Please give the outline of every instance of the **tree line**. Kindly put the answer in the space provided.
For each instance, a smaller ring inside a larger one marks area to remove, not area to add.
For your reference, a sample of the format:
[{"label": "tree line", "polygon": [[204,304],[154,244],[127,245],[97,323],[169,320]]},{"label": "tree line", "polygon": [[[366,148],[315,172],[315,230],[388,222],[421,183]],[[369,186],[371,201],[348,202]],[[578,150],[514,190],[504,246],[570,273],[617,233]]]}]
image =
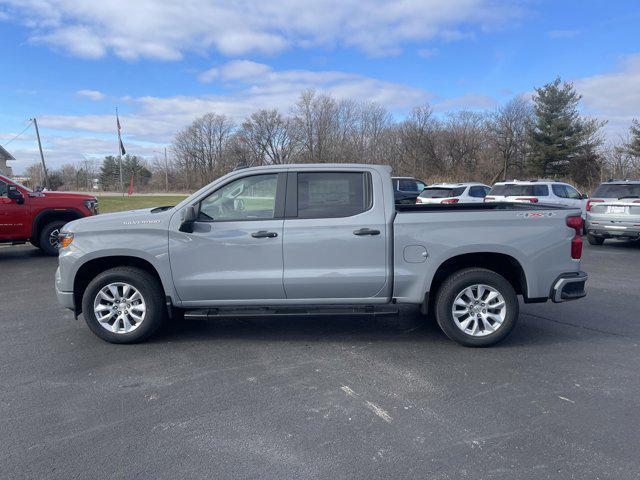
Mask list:
[{"label": "tree line", "polygon": [[[123,156],[123,176],[126,189],[132,174],[137,191],[192,191],[237,167],[293,163],[352,163],[391,164],[395,175],[413,175],[428,181],[480,181],[490,184],[503,179],[553,178],[566,180],[589,192],[601,181],[609,178],[640,177],[640,122],[633,120],[628,137],[613,144],[604,142],[603,121],[580,114],[580,97],[571,83],[557,79],[536,89],[531,97],[518,96],[493,111],[478,112],[466,110],[437,114],[428,104],[416,106],[405,118],[398,119],[380,104],[336,98],[310,90],[303,91],[288,113],[265,109],[254,112],[239,124],[224,114],[208,113],[198,118],[175,134],[170,150],[169,161],[148,162],[136,156]],[[85,189],[83,179],[96,178],[99,189],[119,190],[119,166],[117,157],[106,157],[100,165],[65,166],[50,175],[60,175],[63,188]]]}]

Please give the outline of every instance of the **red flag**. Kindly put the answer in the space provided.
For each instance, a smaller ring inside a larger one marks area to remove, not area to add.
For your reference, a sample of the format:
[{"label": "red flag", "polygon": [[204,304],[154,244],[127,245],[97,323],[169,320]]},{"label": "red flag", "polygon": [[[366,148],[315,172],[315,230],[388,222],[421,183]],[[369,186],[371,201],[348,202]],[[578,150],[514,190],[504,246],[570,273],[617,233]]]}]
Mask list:
[{"label": "red flag", "polygon": [[130,183],[128,193],[129,196],[133,195],[134,191],[134,176],[132,172],[130,179]]}]

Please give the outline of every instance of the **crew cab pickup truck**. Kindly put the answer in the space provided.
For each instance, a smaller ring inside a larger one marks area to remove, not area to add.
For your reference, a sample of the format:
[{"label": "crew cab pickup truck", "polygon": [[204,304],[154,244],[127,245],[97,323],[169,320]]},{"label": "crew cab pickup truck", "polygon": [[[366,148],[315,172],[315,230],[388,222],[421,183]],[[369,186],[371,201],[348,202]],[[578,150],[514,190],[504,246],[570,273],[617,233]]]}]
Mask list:
[{"label": "crew cab pickup truck", "polygon": [[97,214],[98,203],[96,198],[90,195],[61,192],[48,192],[34,191],[0,174],[0,243],[11,244],[23,244],[28,241],[49,255],[58,255],[58,237],[59,229],[65,224],[72,220]]},{"label": "crew cab pickup truck", "polygon": [[514,328],[518,315],[518,294],[527,302],[562,301],[584,297],[587,274],[580,271],[582,219],[578,208],[524,204],[395,205],[389,166],[343,164],[262,166],[233,172],[211,183],[175,206],[109,214],[71,222],[63,228],[55,285],[59,302],[77,315],[82,312],[90,329],[101,338],[112,343],[132,343],[151,336],[167,316],[205,318],[268,315],[364,315],[397,313],[397,304],[418,304],[424,313],[432,312],[446,336],[466,346],[486,346],[501,340]]}]

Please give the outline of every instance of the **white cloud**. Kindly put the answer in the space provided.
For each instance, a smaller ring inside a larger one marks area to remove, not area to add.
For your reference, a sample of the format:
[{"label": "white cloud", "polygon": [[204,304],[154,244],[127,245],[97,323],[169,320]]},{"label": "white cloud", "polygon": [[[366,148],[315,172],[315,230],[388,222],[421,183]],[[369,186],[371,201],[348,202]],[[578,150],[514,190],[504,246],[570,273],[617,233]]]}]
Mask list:
[{"label": "white cloud", "polygon": [[[133,109],[128,113],[122,112],[120,117],[125,140],[164,142],[170,141],[176,130],[192,122],[196,117],[209,112],[225,114],[239,122],[255,110],[263,108],[276,108],[286,113],[297,100],[302,90],[311,89],[337,97],[376,102],[394,111],[402,111],[431,99],[432,95],[421,89],[397,83],[384,81],[356,74],[336,71],[284,70],[279,72],[267,65],[248,61],[234,61],[215,67],[207,72],[207,79],[232,82],[232,93],[214,95],[158,97],[151,96],[132,98],[127,101]],[[44,128],[66,131],[85,131],[104,134],[115,133],[115,119],[112,113],[105,115],[45,115],[38,120]]]},{"label": "white cloud", "polygon": [[587,113],[592,114],[601,119],[609,121],[606,130],[613,137],[626,133],[633,118],[640,118],[640,53],[625,58],[617,71],[578,79],[574,81],[575,88],[583,97],[583,101]]},{"label": "white cloud", "polygon": [[10,18],[30,27],[32,41],[49,45],[81,57],[98,58],[110,53],[126,59],[149,58],[168,60],[180,59],[187,52],[201,52],[215,50],[227,56],[237,56],[252,53],[272,54],[294,46],[303,47],[317,46],[332,47],[337,45],[354,47],[371,55],[398,54],[405,43],[415,43],[437,38],[452,40],[468,37],[476,30],[498,26],[521,14],[519,8],[506,0],[408,0],[392,2],[377,0],[282,0],[278,1],[250,0],[223,1],[199,0],[138,0],[113,0],[97,2],[82,0],[0,0]]},{"label": "white cloud", "polygon": [[94,101],[100,101],[100,100],[104,99],[105,95],[99,91],[93,90],[80,90],[76,92],[76,95],[88,98]]}]

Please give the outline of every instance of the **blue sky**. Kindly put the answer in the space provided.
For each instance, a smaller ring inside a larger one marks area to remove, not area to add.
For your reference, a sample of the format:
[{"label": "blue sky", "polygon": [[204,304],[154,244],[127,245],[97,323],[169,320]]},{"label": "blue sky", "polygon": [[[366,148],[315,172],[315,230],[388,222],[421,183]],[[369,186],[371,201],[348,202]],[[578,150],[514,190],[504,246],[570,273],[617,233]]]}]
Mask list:
[{"label": "blue sky", "polygon": [[[640,117],[640,4],[636,1],[596,1],[404,0],[393,2],[354,0],[278,1],[241,0],[218,2],[203,0],[162,1],[0,0],[0,52],[3,64],[0,80],[0,144],[6,144],[27,125],[27,119],[36,115],[40,124],[48,163],[54,166],[110,154],[114,152],[114,106],[120,109],[125,142],[130,152],[150,156],[170,142],[175,131],[206,112],[224,113],[239,121],[256,108],[277,108],[286,113],[302,89],[311,88],[340,97],[377,101],[401,118],[412,106],[429,102],[437,113],[461,109],[488,110],[517,95],[526,94],[558,76],[573,82],[583,97],[583,112],[608,120],[607,135],[614,142],[624,133],[633,117]],[[32,128],[5,147],[16,156],[16,172],[38,159]]]}]

